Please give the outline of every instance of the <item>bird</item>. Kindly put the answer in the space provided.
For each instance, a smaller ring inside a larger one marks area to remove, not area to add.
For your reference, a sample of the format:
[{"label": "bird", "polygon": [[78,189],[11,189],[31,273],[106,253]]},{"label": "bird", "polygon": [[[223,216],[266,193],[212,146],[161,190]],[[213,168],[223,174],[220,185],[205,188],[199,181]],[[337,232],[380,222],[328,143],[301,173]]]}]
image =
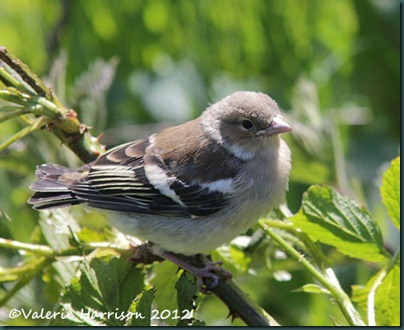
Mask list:
[{"label": "bird", "polygon": [[272,209],[284,201],[291,165],[291,151],[280,135],[292,131],[291,126],[285,122],[276,102],[265,93],[249,91],[238,91],[207,107],[199,117],[185,123],[165,129],[146,138],[123,144],[113,148],[101,155],[94,161],[77,169],[72,169],[56,164],[45,164],[38,166],[36,171],[37,181],[30,186],[34,193],[28,201],[37,210],[56,208],[82,204],[105,211],[108,215],[108,221],[121,232],[152,243],[153,252],[175,262],[196,275],[199,281],[203,277],[210,277],[216,282],[214,265],[209,265],[202,271],[181,263],[177,255],[190,256],[210,252],[245,232]]}]

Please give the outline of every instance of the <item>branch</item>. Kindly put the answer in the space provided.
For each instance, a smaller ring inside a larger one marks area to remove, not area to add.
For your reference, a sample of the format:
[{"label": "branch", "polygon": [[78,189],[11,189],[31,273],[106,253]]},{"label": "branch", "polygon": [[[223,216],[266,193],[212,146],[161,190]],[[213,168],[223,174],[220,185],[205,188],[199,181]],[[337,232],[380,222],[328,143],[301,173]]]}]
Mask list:
[{"label": "branch", "polygon": [[[217,274],[219,277],[219,283],[216,288],[211,288],[210,283],[205,282],[206,287],[218,297],[229,309],[230,313],[228,314],[234,317],[239,317],[249,326],[279,326],[276,320],[257,304],[231,280],[221,277]],[[134,247],[134,253],[130,260],[135,264],[150,264],[156,261],[161,261],[165,259],[153,254],[149,244],[146,243],[139,246]],[[208,265],[211,261],[207,256],[199,254],[201,255],[189,256],[186,257],[186,261],[196,267],[202,268]],[[177,255],[178,257],[182,257],[182,255]]]},{"label": "branch", "polygon": [[257,304],[231,280],[226,280],[220,279],[219,285],[213,290],[214,294],[227,305],[232,315],[240,317],[248,326],[278,326],[280,325],[276,320]]},{"label": "branch", "polygon": [[2,247],[14,250],[22,250],[33,253],[38,256],[43,256],[49,258],[64,257],[68,256],[81,255],[81,251],[86,251],[90,252],[101,248],[107,249],[111,249],[119,253],[124,253],[128,251],[128,249],[110,242],[102,242],[82,243],[77,247],[71,247],[57,251],[46,245],[33,244],[21,242],[9,239],[5,239],[0,237],[0,247]]},{"label": "branch", "polygon": [[[9,119],[29,115],[33,115],[36,117],[42,117],[41,121],[42,127],[47,127],[81,159],[85,163],[93,161],[97,156],[105,150],[98,140],[88,132],[88,126],[79,122],[77,114],[74,110],[68,109],[62,104],[49,88],[23,63],[13,55],[9,53],[5,47],[0,47],[0,80],[4,86],[0,91],[0,98],[9,103],[17,105],[11,112],[0,118],[0,123]],[[38,127],[33,129],[27,128],[11,137],[0,146],[0,151],[4,149],[10,144],[22,137],[30,133]],[[4,106],[3,111],[10,109]]]},{"label": "branch", "polygon": [[[279,326],[279,324],[276,320],[257,304],[231,280],[220,277],[218,286],[214,288],[210,288],[208,283],[205,282],[211,291],[229,308],[230,314],[234,317],[239,317],[249,326]],[[187,258],[190,263],[199,268],[202,268],[208,265],[211,261],[206,255],[198,255],[190,258]]]}]

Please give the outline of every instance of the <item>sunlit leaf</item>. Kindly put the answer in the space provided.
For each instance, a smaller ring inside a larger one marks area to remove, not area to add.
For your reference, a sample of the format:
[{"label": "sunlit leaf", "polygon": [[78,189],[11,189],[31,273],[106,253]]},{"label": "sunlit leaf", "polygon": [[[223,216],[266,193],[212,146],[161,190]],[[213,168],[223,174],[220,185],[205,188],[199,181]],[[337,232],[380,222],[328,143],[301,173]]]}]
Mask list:
[{"label": "sunlit leaf", "polygon": [[239,273],[245,273],[247,272],[251,262],[251,257],[245,253],[232,243],[231,244],[223,246],[213,252],[212,256],[214,260],[219,260],[223,261],[223,267],[232,272],[234,276]]},{"label": "sunlit leaf", "polygon": [[[400,265],[395,265],[383,280],[382,284],[377,289],[375,297],[375,310],[376,326],[399,326],[400,324]],[[365,286],[354,285],[352,288],[353,292],[352,300],[355,302],[367,313],[369,293],[375,281],[385,269],[383,268],[367,282]]]},{"label": "sunlit leaf", "polygon": [[389,215],[392,220],[394,225],[398,228],[400,228],[400,157],[398,157],[392,161],[391,165],[388,169],[383,175],[382,184],[380,191],[383,203],[386,207]]},{"label": "sunlit leaf", "polygon": [[47,242],[52,248],[57,249],[63,249],[69,247],[69,239],[71,235],[70,229],[71,231],[76,232],[80,230],[80,228],[76,221],[67,208],[62,209],[55,209],[51,211],[41,211],[41,218],[39,223],[43,234]]},{"label": "sunlit leaf", "polygon": [[387,255],[383,246],[383,242],[380,230],[377,224],[369,212],[363,208],[359,207],[355,202],[339,194],[330,187],[312,186],[308,190],[303,196],[302,207],[298,213],[291,218],[295,227],[300,229],[316,240],[329,245],[335,246],[340,252],[353,257],[371,261],[381,261],[386,259]]},{"label": "sunlit leaf", "polygon": [[82,228],[82,229],[77,235],[80,240],[80,242],[97,242],[104,241],[105,239],[105,235],[102,233],[86,227],[84,228]]},{"label": "sunlit leaf", "polygon": [[[176,283],[178,279],[178,266],[170,262],[166,261],[161,263],[154,263],[153,268],[154,273],[155,271],[155,277],[149,280],[156,290],[155,297],[156,309],[160,312],[164,310],[172,311],[177,309],[177,302],[174,296],[174,290]],[[176,325],[177,320],[169,318],[163,321],[171,325]]]},{"label": "sunlit leaf", "polygon": [[307,293],[326,294],[330,295],[330,292],[326,289],[316,284],[315,284],[309,283],[311,284],[306,284],[301,287],[292,291],[297,292],[305,292]]}]

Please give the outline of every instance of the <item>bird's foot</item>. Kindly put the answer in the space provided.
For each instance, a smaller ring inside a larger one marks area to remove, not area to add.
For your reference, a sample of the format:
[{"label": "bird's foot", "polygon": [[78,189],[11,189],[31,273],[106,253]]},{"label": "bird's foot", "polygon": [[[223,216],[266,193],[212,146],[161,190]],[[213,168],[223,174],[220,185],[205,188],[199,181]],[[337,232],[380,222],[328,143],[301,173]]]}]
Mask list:
[{"label": "bird's foot", "polygon": [[222,261],[213,262],[206,256],[202,255],[203,261],[198,263],[198,265],[202,264],[204,266],[200,267],[194,265],[195,261],[194,257],[186,257],[181,255],[175,254],[168,252],[162,252],[161,256],[168,260],[169,260],[176,264],[181,268],[187,271],[195,276],[198,288],[200,292],[204,293],[208,293],[218,286],[220,279],[232,279],[232,273],[222,268]]},{"label": "bird's foot", "polygon": [[161,257],[152,252],[151,245],[148,243],[144,243],[139,245],[133,245],[133,243],[130,247],[130,254],[129,261],[135,264],[150,264],[154,262],[155,261],[161,261],[165,259]]},{"label": "bird's foot", "polygon": [[193,271],[189,271],[195,276],[199,291],[206,293],[210,292],[212,289],[216,288],[219,284],[220,278],[227,279],[232,279],[232,272],[228,271],[221,267],[222,265],[222,261],[218,261],[214,262],[211,261],[202,268],[194,267]]}]

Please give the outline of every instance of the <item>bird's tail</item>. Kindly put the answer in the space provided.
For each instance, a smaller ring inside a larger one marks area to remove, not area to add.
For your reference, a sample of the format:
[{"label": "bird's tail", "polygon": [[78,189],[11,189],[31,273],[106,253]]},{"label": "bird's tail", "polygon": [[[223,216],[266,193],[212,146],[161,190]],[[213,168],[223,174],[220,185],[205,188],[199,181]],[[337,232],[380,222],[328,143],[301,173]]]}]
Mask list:
[{"label": "bird's tail", "polygon": [[35,209],[45,209],[68,206],[84,202],[84,201],[77,199],[74,193],[69,189],[69,185],[80,177],[83,173],[55,164],[44,164],[37,167],[36,174],[38,180],[29,187],[35,192],[28,201],[29,204],[32,204]]}]

